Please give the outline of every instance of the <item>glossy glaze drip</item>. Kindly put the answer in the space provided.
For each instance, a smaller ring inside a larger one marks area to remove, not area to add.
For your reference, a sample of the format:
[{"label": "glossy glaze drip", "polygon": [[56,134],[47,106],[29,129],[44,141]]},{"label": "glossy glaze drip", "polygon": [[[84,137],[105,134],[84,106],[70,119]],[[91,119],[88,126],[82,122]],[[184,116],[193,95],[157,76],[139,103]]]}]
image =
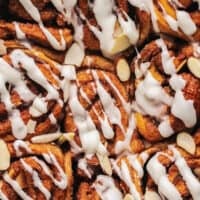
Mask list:
[{"label": "glossy glaze drip", "polygon": [[108,176],[103,175],[99,175],[96,180],[93,186],[101,198],[101,199],[106,200],[111,200],[113,199],[118,200],[122,200],[123,198],[121,193],[119,189],[116,187],[114,182],[112,178]]}]

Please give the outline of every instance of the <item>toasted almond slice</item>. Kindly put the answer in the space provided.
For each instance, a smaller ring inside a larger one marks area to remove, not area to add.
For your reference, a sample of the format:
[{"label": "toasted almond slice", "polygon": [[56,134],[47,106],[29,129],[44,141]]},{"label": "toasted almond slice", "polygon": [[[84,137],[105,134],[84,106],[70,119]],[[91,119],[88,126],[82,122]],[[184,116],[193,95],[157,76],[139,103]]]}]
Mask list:
[{"label": "toasted almond slice", "polygon": [[29,120],[27,124],[27,132],[30,133],[34,133],[35,131],[35,129],[37,122],[32,120]]},{"label": "toasted almond slice", "polygon": [[9,168],[10,164],[10,160],[11,158],[10,153],[8,149],[7,144],[2,140],[0,140],[0,170],[5,170]]},{"label": "toasted almond slice", "polygon": [[60,136],[58,140],[58,142],[60,145],[67,141],[70,141],[74,139],[75,133],[71,132],[67,133],[65,133]]},{"label": "toasted almond slice", "polygon": [[120,23],[116,23],[114,33],[114,42],[112,47],[110,51],[110,54],[116,54],[120,52],[125,50],[126,49],[131,46],[131,44],[129,40],[129,39],[125,33],[123,33],[123,31],[119,24]]},{"label": "toasted almond slice", "polygon": [[190,134],[185,132],[182,132],[178,134],[176,141],[178,146],[179,146],[189,153],[192,154],[194,154],[196,150],[196,145],[193,138]]},{"label": "toasted almond slice", "polygon": [[121,34],[119,35],[114,39],[114,43],[111,49],[110,53],[112,54],[116,54],[125,50],[129,47],[130,47],[131,43],[130,43],[128,38],[125,34]]},{"label": "toasted almond slice", "polygon": [[188,67],[190,71],[195,77],[200,78],[200,59],[198,59],[194,57],[190,57],[187,62],[188,66]]},{"label": "toasted almond slice", "polygon": [[80,66],[84,58],[85,54],[84,49],[80,47],[81,46],[76,43],[74,43],[67,52],[65,58],[64,64],[69,64],[73,65]]},{"label": "toasted almond slice", "polygon": [[147,190],[149,191],[146,191],[144,198],[144,200],[161,200],[160,196],[155,192],[153,191]]},{"label": "toasted almond slice", "polygon": [[110,176],[112,175],[112,169],[110,161],[107,155],[105,153],[104,155],[99,153],[96,154],[98,159],[100,163],[100,165],[103,171]]},{"label": "toasted almond slice", "polygon": [[52,142],[58,139],[62,134],[60,133],[48,133],[50,134],[46,134],[33,137],[31,140],[33,143],[47,143]]},{"label": "toasted almond slice", "polygon": [[4,41],[0,39],[0,54],[1,56],[6,54],[7,53],[7,49],[5,45],[4,46]]},{"label": "toasted almond slice", "polygon": [[185,64],[186,64],[187,60],[186,59],[182,61],[176,69],[176,72],[178,72],[182,69]]},{"label": "toasted almond slice", "polygon": [[118,63],[117,61],[116,71],[117,69],[117,74],[120,80],[124,82],[124,81],[128,81],[130,77],[130,69],[129,65],[126,60],[122,58],[123,59],[119,59]]},{"label": "toasted almond slice", "polygon": [[133,196],[130,194],[126,194],[124,198],[124,200],[134,200]]}]

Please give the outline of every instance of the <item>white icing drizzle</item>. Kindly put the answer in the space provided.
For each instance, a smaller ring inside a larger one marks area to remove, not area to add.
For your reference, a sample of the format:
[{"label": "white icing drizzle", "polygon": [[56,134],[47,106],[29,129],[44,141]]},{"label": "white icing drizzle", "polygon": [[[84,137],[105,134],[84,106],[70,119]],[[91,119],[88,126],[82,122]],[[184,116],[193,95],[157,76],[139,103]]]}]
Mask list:
[{"label": "white icing drizzle", "polygon": [[25,0],[27,1],[21,0],[19,0],[19,1],[24,8],[27,12],[36,22],[40,22],[41,20],[39,10],[38,11],[37,7],[35,7],[31,0]]},{"label": "white icing drizzle", "polygon": [[[67,177],[65,173],[58,162],[54,155],[51,153],[47,153],[49,154],[43,154],[43,156],[47,163],[48,163],[55,166],[59,174],[59,178],[60,180],[55,179],[51,173],[50,173],[48,168],[43,164],[41,164],[43,162],[39,162],[40,163],[43,168],[43,169],[48,176],[53,180],[54,184],[60,188],[61,189],[65,189],[67,186]],[[36,161],[38,162],[38,160]]]},{"label": "white icing drizzle", "polygon": [[81,87],[80,90],[79,90],[81,95],[86,101],[88,104],[92,104],[90,100],[86,94]]},{"label": "white icing drizzle", "polygon": [[163,6],[160,3],[161,9],[162,7],[163,14],[165,18],[165,19],[169,25],[172,30],[177,31],[178,31],[178,28],[180,28],[184,34],[188,35],[189,36],[195,33],[197,29],[196,25],[195,24],[189,14],[185,11],[176,10],[176,15],[177,19],[175,19],[166,13],[166,12]]},{"label": "white icing drizzle", "polygon": [[27,133],[27,128],[22,119],[20,114],[19,110],[14,109],[11,114],[9,118],[11,123],[12,131],[12,132],[15,137],[15,138],[20,139],[24,139],[26,137]]},{"label": "white icing drizzle", "polygon": [[196,57],[200,57],[200,43],[196,42],[194,42],[193,44],[192,42],[193,51],[193,55]]},{"label": "white icing drizzle", "polygon": [[157,22],[157,17],[155,13],[154,8],[153,1],[151,0],[128,0],[128,1],[131,5],[136,7],[140,9],[150,13],[151,14],[151,18],[154,30],[157,32],[159,32],[159,28]]},{"label": "white icing drizzle", "polygon": [[102,200],[114,200],[112,199],[118,200],[122,200],[123,198],[123,197],[119,189],[116,187],[114,182],[112,178],[108,176],[102,175],[98,175],[96,180],[93,186]]},{"label": "white icing drizzle", "polygon": [[[103,132],[104,137],[107,139],[112,139],[114,136],[114,132],[108,121],[107,115],[103,112],[103,116],[104,114],[103,118],[99,116],[98,112],[94,106],[92,106],[92,109],[96,115],[101,125],[101,129]],[[82,97],[90,104],[91,104],[91,102],[88,97],[86,93],[84,92],[82,88],[79,89],[81,90],[79,90]],[[78,86],[79,86],[78,80],[77,82]],[[93,85],[93,89],[95,90],[95,88]]]},{"label": "white icing drizzle", "polygon": [[124,135],[125,139],[121,141],[122,140],[117,141],[116,145],[115,146],[115,153],[118,154],[125,150],[130,150],[130,143],[132,138],[133,132],[134,134],[135,125],[135,121],[133,115],[130,115],[129,118],[129,122],[128,122],[129,124],[127,129],[124,133]]},{"label": "white icing drizzle", "polygon": [[31,149],[29,148],[28,143],[21,140],[16,140],[13,144],[13,146],[16,152],[16,154],[18,157],[22,156],[22,151],[21,153],[20,148],[23,149],[28,153],[32,153]]},{"label": "white icing drizzle", "polygon": [[51,122],[51,124],[56,124],[57,123],[57,119],[55,117],[53,113],[52,112],[49,116],[49,118]]},{"label": "white icing drizzle", "polygon": [[98,24],[100,26],[101,30],[101,31],[96,27],[88,23],[88,25],[90,29],[95,35],[99,40],[101,49],[105,55],[109,55],[111,53],[109,53],[111,49],[113,46],[114,40],[113,35],[115,27],[116,21],[116,16],[113,14],[114,2],[113,0],[95,0],[92,6],[93,11]]},{"label": "white icing drizzle", "polygon": [[162,65],[165,73],[169,75],[171,75],[175,73],[176,71],[176,70],[173,60],[174,58],[170,56],[168,51],[167,47],[164,42],[163,39],[159,38],[161,39],[156,40],[156,44],[157,44],[160,49],[161,47],[161,53]]},{"label": "white icing drizzle", "polygon": [[169,82],[170,85],[173,90],[178,91],[176,90],[181,90],[185,87],[186,83],[186,82],[180,75],[174,74],[173,74],[170,79]]},{"label": "white icing drizzle", "polygon": [[184,159],[176,148],[172,146],[169,146],[169,149],[171,149],[174,155],[175,160],[175,164],[177,167],[187,186],[194,200],[198,200],[200,196],[200,183],[199,181],[192,172],[191,170]]},{"label": "white icing drizzle", "polygon": [[3,200],[9,200],[6,195],[2,192],[1,187],[0,190],[0,199]]},{"label": "white icing drizzle", "polygon": [[21,187],[17,182],[18,181],[13,180],[9,175],[7,172],[3,175],[3,178],[13,189],[22,199],[27,200],[32,200],[32,199],[28,194],[23,191]]},{"label": "white icing drizzle", "polygon": [[92,175],[89,169],[88,170],[87,161],[85,158],[81,158],[83,159],[79,159],[78,164],[78,168],[79,168],[84,171],[84,172],[88,177],[89,178],[93,177],[92,176]]},{"label": "white icing drizzle", "polygon": [[[170,75],[169,83],[172,89],[176,91],[174,99],[166,93],[162,88],[159,82],[155,80],[149,71],[145,73],[145,79],[139,83],[136,90],[135,95],[136,102],[135,103],[135,109],[144,115],[147,114],[155,117],[160,120],[160,124],[158,125],[158,129],[162,137],[167,137],[171,136],[174,132],[173,128],[172,128],[168,118],[165,114],[166,105],[171,107],[171,113],[178,118],[181,119],[188,128],[193,127],[196,123],[197,118],[195,109],[192,100],[186,100],[181,90],[185,87],[186,83],[184,79],[179,75],[176,74],[176,70],[175,65],[173,61],[174,57],[170,57],[167,47],[162,39],[157,39],[156,43],[161,50],[161,56],[163,68],[166,74]],[[185,115],[186,112],[189,115]]]},{"label": "white icing drizzle", "polygon": [[83,148],[82,148],[73,140],[71,141],[70,142],[71,150],[75,155],[79,154],[83,152]]},{"label": "white icing drizzle", "polygon": [[140,66],[138,66],[138,63],[136,59],[135,66],[135,74],[137,79],[141,78],[142,76],[146,74],[147,71],[150,66],[150,62],[145,62],[140,64]]},{"label": "white icing drizzle", "polygon": [[[89,114],[84,108],[79,101],[77,94],[78,90],[77,86],[75,83],[71,83],[69,89],[69,104],[73,117],[75,123],[78,129],[81,142],[82,146],[84,150],[87,154],[92,154],[97,152],[98,148],[101,143],[99,133],[96,128]],[[75,70],[73,66],[67,66],[67,68],[63,68],[62,70],[62,74],[66,80],[70,81],[76,79],[76,74]],[[74,73],[69,73],[72,72]]]},{"label": "white icing drizzle", "polygon": [[120,168],[117,164],[117,161],[111,160],[112,165],[114,170],[115,170],[117,174],[120,178],[120,179],[124,181],[129,188],[130,191],[129,192],[131,193],[135,200],[140,200],[142,199],[138,191],[137,190],[135,185],[130,174],[128,167],[125,161],[122,160],[121,163]]},{"label": "white icing drizzle", "polygon": [[174,134],[174,131],[170,124],[170,122],[168,118],[167,118],[161,122],[158,127],[158,129],[162,137],[166,138],[172,136],[170,135]]},{"label": "white icing drizzle", "polygon": [[181,196],[176,187],[172,184],[168,178],[166,171],[166,169],[158,160],[158,156],[162,154],[158,153],[152,157],[147,164],[147,170],[149,174],[153,180],[157,185],[158,187],[159,193],[163,194],[167,199],[172,200],[176,199],[177,200],[182,200]]},{"label": "white icing drizzle", "polygon": [[176,6],[183,7],[183,6],[180,2],[179,0],[170,0],[170,2],[174,5],[175,3]]},{"label": "white icing drizzle", "polygon": [[[5,67],[0,67],[0,86],[1,100],[5,105],[6,109],[9,114],[9,119],[11,123],[12,132],[16,139],[24,139],[27,135],[28,131],[28,126],[32,128],[30,131],[33,132],[34,128],[33,123],[26,126],[22,119],[19,110],[15,109],[15,108],[11,101],[11,97],[8,90],[7,91],[6,84],[8,83],[14,86],[13,88],[20,96],[24,101],[29,102],[33,100],[33,102],[29,109],[30,113],[34,116],[39,116],[47,112],[47,104],[46,100],[55,99],[63,103],[59,98],[59,94],[56,87],[50,84],[45,77],[38,67],[33,59],[27,55],[20,49],[15,49],[17,50],[12,51],[10,55],[11,61],[14,68],[9,65],[4,59],[0,58],[0,64]],[[20,72],[18,68],[23,68],[26,72],[30,79],[31,79],[44,88],[47,92],[47,96],[43,98],[39,97],[41,96],[36,97],[27,86],[23,76]]]},{"label": "white icing drizzle", "polygon": [[34,60],[34,59],[25,54],[22,50],[17,49],[12,52],[10,56],[11,57],[12,65],[13,63],[14,67],[18,68],[20,67],[19,64],[21,64],[21,67],[27,71],[27,75],[34,81],[40,85],[48,92],[47,99],[58,99],[59,97],[59,95],[56,89],[47,81],[45,77],[39,69]]},{"label": "white icing drizzle", "polygon": [[169,96],[163,89],[158,81],[152,76],[150,72],[147,72],[147,74],[144,80],[138,84],[135,94],[136,102],[139,107],[146,113],[151,116],[160,117],[162,114],[163,116],[163,110],[165,107],[165,105],[163,104],[170,105],[171,105],[172,101],[172,97]]},{"label": "white icing drizzle", "polygon": [[194,107],[193,102],[192,100],[186,100],[184,97],[183,93],[180,90],[176,91],[176,92],[172,107],[171,106],[171,111],[173,115],[180,119],[184,122],[185,126],[189,128],[194,126],[196,124],[197,120],[196,111]]},{"label": "white icing drizzle", "polygon": [[[61,189],[65,189],[67,186],[67,180],[66,173],[64,176],[64,173],[62,169],[61,170],[60,165],[59,167],[62,172],[60,175],[61,176],[61,180],[57,180],[56,177],[55,179],[50,169],[44,161],[37,159],[39,158],[34,157],[33,158],[35,161],[36,162],[42,167],[42,169],[48,177],[50,177],[54,184]],[[48,156],[45,156],[45,157],[48,161],[48,163],[53,164],[57,167],[56,165],[59,165],[57,162],[56,160],[56,163],[58,164],[52,163],[53,161],[52,162],[50,157],[50,160]]]},{"label": "white icing drizzle", "polygon": [[32,176],[34,186],[38,188],[44,195],[47,200],[49,200],[51,196],[51,194],[48,190],[43,184],[42,181],[39,176],[38,172],[35,170],[22,159],[20,159],[20,161],[26,171],[30,173]]},{"label": "white icing drizzle", "polygon": [[141,197],[139,193],[136,188],[135,184],[134,184],[129,172],[129,170],[127,165],[124,160],[123,162],[122,160],[121,165],[121,174],[123,178],[123,179],[129,188],[130,189],[130,193],[131,193],[135,200],[141,200]]},{"label": "white icing drizzle", "polygon": [[150,155],[146,152],[143,152],[139,154],[139,157],[142,159],[143,163],[147,163],[146,162]]},{"label": "white icing drizzle", "polygon": [[15,26],[15,28],[17,39],[22,40],[26,39],[26,35],[25,34],[21,29],[19,26],[20,25],[16,22],[13,22],[13,23]]},{"label": "white icing drizzle", "polygon": [[109,84],[111,87],[115,92],[119,98],[123,106],[123,107],[129,116],[129,119],[128,126],[127,130],[124,130],[124,127],[122,131],[123,131],[125,139],[122,141],[118,141],[115,147],[115,151],[117,154],[123,151],[124,150],[130,150],[130,143],[135,127],[135,121],[131,111],[131,105],[127,102],[126,102],[124,98],[120,93],[116,86],[113,83],[107,74],[103,72],[104,73],[102,73],[105,79]]},{"label": "white icing drizzle", "polygon": [[[172,105],[171,110],[172,114],[183,121],[186,126],[187,127],[189,128],[195,125],[197,120],[196,113],[196,111],[194,107],[193,102],[192,100],[186,100],[181,90],[185,87],[186,83],[186,82],[181,76],[174,74],[171,78],[169,82],[171,87],[176,91],[174,99]],[[185,114],[186,112],[187,114],[187,115]]]},{"label": "white icing drizzle", "polygon": [[96,85],[96,89],[99,97],[103,106],[105,112],[109,119],[112,124],[115,124],[119,125],[122,130],[123,130],[121,123],[121,113],[115,104],[112,97],[111,96],[104,88],[100,82],[97,73],[93,69],[92,74],[95,80]]},{"label": "white icing drizzle", "polygon": [[139,161],[137,157],[137,155],[128,155],[127,158],[130,164],[136,171],[140,179],[141,178],[142,178],[144,174],[143,167],[141,163]]},{"label": "white icing drizzle", "polygon": [[177,23],[176,18],[175,20],[172,16],[168,15],[161,3],[159,3],[159,5],[162,9],[163,13],[163,15],[168,24],[173,31],[178,31],[178,21]]},{"label": "white icing drizzle", "polygon": [[57,50],[65,50],[66,48],[66,42],[63,36],[63,34],[62,30],[59,30],[59,35],[60,33],[61,40],[60,42],[58,41],[57,40],[50,31],[46,28],[44,26],[42,23],[39,23],[39,25],[41,29],[45,35],[52,47]]},{"label": "white icing drizzle", "polygon": [[92,108],[98,118],[98,121],[99,119],[101,125],[101,129],[103,132],[104,137],[107,139],[112,139],[114,136],[114,132],[108,121],[107,117],[104,112],[104,118],[102,119],[99,115],[97,111],[93,106]]},{"label": "white icing drizzle", "polygon": [[26,11],[32,18],[33,19],[39,24],[40,28],[46,37],[48,41],[54,49],[59,50],[65,50],[66,48],[66,42],[63,36],[63,34],[61,30],[59,31],[61,39],[61,40],[59,43],[49,30],[45,27],[44,26],[41,20],[41,17],[39,11],[35,5],[33,4],[31,0],[25,0],[27,1],[19,0],[19,1]]},{"label": "white icing drizzle", "polygon": [[77,88],[75,84],[72,84],[70,87],[70,98],[69,102],[70,108],[72,112],[75,123],[76,124],[79,131],[79,134],[81,142],[83,149],[88,153],[94,153],[97,151],[99,143],[100,143],[100,137],[98,132],[90,116],[80,103],[77,96]]},{"label": "white icing drizzle", "polygon": [[120,92],[117,88],[113,83],[109,77],[109,76],[105,74],[107,73],[102,72],[103,75],[105,79],[109,84],[118,96],[123,106],[123,107],[127,113],[130,113],[131,110],[130,105],[124,98],[120,93]]},{"label": "white icing drizzle", "polygon": [[44,101],[46,100],[38,97],[36,97],[33,102],[29,109],[29,113],[33,116],[36,117],[41,115],[47,112],[47,103]]},{"label": "white icing drizzle", "polygon": [[166,173],[166,168],[159,162],[158,157],[160,155],[166,156],[166,157],[170,158],[171,162],[172,160],[178,169],[180,171],[179,172],[186,184],[190,193],[191,193],[192,199],[197,200],[199,199],[200,191],[200,185],[199,181],[192,172],[186,161],[182,156],[178,150],[172,145],[171,144],[168,148],[173,152],[173,157],[169,157],[169,155],[168,154],[158,153],[152,157],[149,161],[147,165],[147,170],[150,175],[156,184],[157,184],[159,192],[162,196],[163,195],[168,199],[172,200],[176,199],[181,200],[182,198],[180,194],[176,188],[169,180]]},{"label": "white icing drizzle", "polygon": [[139,31],[136,26],[135,22],[124,12],[123,11],[123,15],[127,18],[125,20],[122,15],[122,14],[118,12],[117,15],[118,13],[118,18],[121,28],[123,29],[123,33],[127,35],[127,37],[128,37],[131,44],[136,44],[139,38]]},{"label": "white icing drizzle", "polygon": [[12,131],[14,136],[19,139],[22,139],[26,137],[26,131],[27,133],[26,127],[22,119],[21,120],[20,112],[17,110],[12,108],[14,107],[11,101],[11,98],[9,92],[6,87],[6,83],[10,83],[16,87],[14,88],[24,100],[29,101],[34,97],[33,93],[29,90],[24,82],[22,77],[20,73],[16,70],[13,68],[6,62],[1,58],[0,57],[0,62],[1,66],[6,66],[0,68],[0,86],[1,100],[5,105],[6,109],[10,115],[9,118],[11,122]]}]

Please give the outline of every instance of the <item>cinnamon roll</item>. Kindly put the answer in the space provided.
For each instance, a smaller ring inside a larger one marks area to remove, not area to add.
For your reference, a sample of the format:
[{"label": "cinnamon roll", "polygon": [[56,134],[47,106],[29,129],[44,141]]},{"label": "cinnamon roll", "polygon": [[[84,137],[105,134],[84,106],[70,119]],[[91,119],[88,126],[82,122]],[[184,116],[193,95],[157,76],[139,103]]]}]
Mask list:
[{"label": "cinnamon roll", "polygon": [[200,128],[200,14],[199,10],[200,5],[199,0],[13,0],[0,1],[0,200],[30,199],[91,200],[182,200],[189,199],[199,200],[200,192]]},{"label": "cinnamon roll", "polygon": [[19,140],[17,140],[13,143],[6,143],[5,150],[9,151],[10,159],[10,163],[9,167],[1,172],[0,177],[0,198],[3,199],[72,199],[72,184],[73,183],[72,170],[70,165],[71,161],[71,157],[70,153],[63,154],[60,149],[53,145],[47,144],[37,145],[39,144],[33,144]]},{"label": "cinnamon roll", "polygon": [[169,145],[166,150],[157,152],[148,162],[146,166],[148,175],[147,184],[147,191],[157,191],[161,198],[172,199],[198,199],[200,190],[199,175],[198,171],[199,165],[199,131],[194,135],[194,139],[196,147],[194,154],[188,154],[184,149],[179,147],[175,145]]},{"label": "cinnamon roll", "polygon": [[[51,62],[43,56],[38,50],[36,54],[34,50],[29,49],[25,49],[18,44],[13,42],[7,42],[5,41],[1,43],[4,48],[4,55],[1,56],[0,61],[0,68],[1,86],[0,91],[1,95],[0,110],[0,138],[2,138],[6,141],[12,141],[16,139],[26,139],[30,140],[33,136],[43,134],[59,132],[59,123],[63,116],[62,112],[63,104],[61,88],[60,86],[58,68]],[[18,48],[14,47],[18,46]]]},{"label": "cinnamon roll", "polygon": [[135,99],[134,103],[136,122],[139,132],[144,138],[150,141],[157,141],[169,137],[175,133],[186,130],[187,128],[191,128],[198,124],[199,115],[200,85],[200,81],[189,69],[189,60],[194,57],[198,58],[199,54],[196,54],[195,48],[190,45],[181,45],[168,39],[166,40],[160,38],[146,45],[138,56],[133,62],[132,66],[136,76],[135,85],[136,83]]},{"label": "cinnamon roll", "polygon": [[133,152],[137,152],[141,150],[143,145],[135,129],[135,123],[131,109],[130,100],[128,96],[128,87],[124,86],[115,73],[115,65],[103,58],[98,56],[86,55],[82,63],[82,65],[76,68],[71,66],[66,66],[62,72],[64,79],[68,84],[68,102],[66,108],[65,127],[65,131],[70,132],[75,132],[75,144],[82,148],[83,151],[88,154],[95,153],[118,154],[126,150]]}]

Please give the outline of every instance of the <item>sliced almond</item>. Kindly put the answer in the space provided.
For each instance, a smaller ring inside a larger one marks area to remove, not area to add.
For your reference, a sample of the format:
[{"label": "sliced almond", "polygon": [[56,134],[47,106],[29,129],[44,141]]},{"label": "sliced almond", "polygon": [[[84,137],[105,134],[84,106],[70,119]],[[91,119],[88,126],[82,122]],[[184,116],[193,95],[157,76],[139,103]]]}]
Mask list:
[{"label": "sliced almond", "polygon": [[194,57],[190,57],[187,62],[188,66],[188,67],[190,71],[195,77],[200,78],[200,59],[198,59]]},{"label": "sliced almond", "polygon": [[124,82],[124,81],[128,81],[130,77],[130,69],[129,65],[125,59],[119,59],[119,62],[118,60],[116,68],[117,74],[120,80]]},{"label": "sliced almond", "polygon": [[176,141],[178,146],[179,146],[189,153],[192,154],[194,154],[196,150],[196,145],[193,138],[190,134],[185,132],[182,132],[178,134]]},{"label": "sliced almond", "polygon": [[64,64],[67,64],[79,66],[81,65],[85,55],[84,49],[81,46],[76,43],[74,43],[67,52],[65,58]]},{"label": "sliced almond", "polygon": [[103,155],[99,153],[96,154],[98,159],[100,163],[100,165],[103,171],[110,176],[112,175],[112,169],[110,161],[107,155],[105,155],[107,154]]},{"label": "sliced almond", "polygon": [[111,54],[116,54],[127,49],[127,48],[131,46],[131,44],[129,40],[129,39],[125,33],[123,33],[123,31],[119,24],[117,22],[116,24],[114,34],[114,42],[112,47],[110,51]]},{"label": "sliced almond", "polygon": [[144,198],[144,200],[161,200],[160,196],[155,192],[153,191],[147,190],[149,191],[146,191]]},{"label": "sliced almond", "polygon": [[10,164],[10,160],[11,158],[10,153],[8,149],[7,144],[2,140],[0,140],[0,170],[5,170],[9,168]]},{"label": "sliced almond", "polygon": [[0,54],[1,56],[6,54],[7,53],[7,49],[5,45],[4,46],[4,41],[0,39]]},{"label": "sliced almond", "polygon": [[31,140],[33,143],[47,143],[52,142],[58,139],[62,134],[60,133],[48,133],[50,134],[46,134],[33,137]]},{"label": "sliced almond", "polygon": [[67,133],[65,133],[60,136],[58,140],[58,142],[61,146],[64,142],[68,141],[72,141],[74,139],[75,133],[71,132]]},{"label": "sliced almond", "polygon": [[35,129],[37,122],[32,120],[29,120],[27,124],[27,132],[30,133],[34,133],[35,131]]},{"label": "sliced almond", "polygon": [[134,200],[133,196],[130,194],[126,194],[123,200]]},{"label": "sliced almond", "polygon": [[185,64],[186,64],[187,60],[186,59],[182,61],[176,69],[176,72],[178,72],[182,69]]}]

